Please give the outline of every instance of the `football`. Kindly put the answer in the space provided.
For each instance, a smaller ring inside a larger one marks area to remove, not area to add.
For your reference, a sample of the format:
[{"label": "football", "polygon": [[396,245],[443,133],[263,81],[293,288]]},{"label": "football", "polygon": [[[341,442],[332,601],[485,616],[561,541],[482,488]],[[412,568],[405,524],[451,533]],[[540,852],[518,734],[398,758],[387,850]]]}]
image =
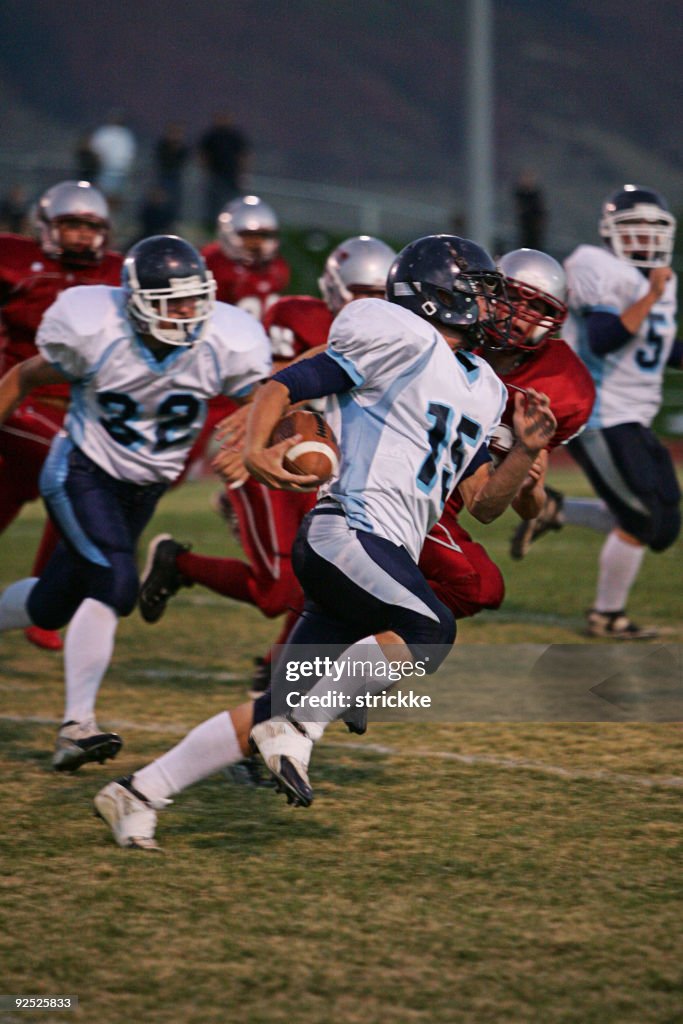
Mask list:
[{"label": "football", "polygon": [[295,410],[285,415],[276,425],[271,436],[270,445],[274,444],[298,434],[302,437],[301,441],[290,448],[283,462],[285,469],[295,474],[316,476],[319,480],[314,486],[324,483],[338,470],[340,453],[333,431],[322,416],[316,412],[301,410]]},{"label": "football", "polygon": [[499,423],[493,431],[488,442],[488,448],[495,466],[498,466],[508,453],[512,447],[515,441],[515,436],[510,427],[503,423]]}]

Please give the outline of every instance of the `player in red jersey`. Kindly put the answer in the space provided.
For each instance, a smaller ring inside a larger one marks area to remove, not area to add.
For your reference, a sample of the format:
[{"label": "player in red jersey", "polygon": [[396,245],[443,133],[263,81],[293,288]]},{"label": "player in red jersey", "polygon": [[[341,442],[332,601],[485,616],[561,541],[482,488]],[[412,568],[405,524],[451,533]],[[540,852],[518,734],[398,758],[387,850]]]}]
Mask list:
[{"label": "player in red jersey", "polygon": [[[500,424],[490,445],[493,454],[500,458],[513,445],[512,419],[515,392],[531,387],[547,395],[557,422],[557,427],[547,451],[567,441],[580,431],[590,416],[595,396],[593,381],[584,364],[558,335],[566,316],[566,281],[563,269],[552,257],[537,250],[519,249],[502,256],[498,266],[506,278],[513,317],[508,341],[487,340],[480,352],[508,387],[509,399]],[[457,521],[463,503],[456,489],[448,503],[441,519],[426,538],[419,564],[434,591],[458,618],[474,615],[482,608],[499,608],[504,596],[504,582],[501,572],[485,551]],[[543,484],[546,459],[542,459],[527,480],[512,505],[524,520],[533,518],[544,505],[546,494]]]},{"label": "player in red jersey", "polygon": [[[38,240],[11,234],[0,235],[0,376],[15,365],[37,354],[34,339],[43,314],[62,291],[75,285],[100,284],[119,285],[123,257],[106,249],[110,228],[109,210],[104,196],[90,183],[82,181],[65,181],[52,186],[40,198],[37,209]],[[69,386],[65,384],[36,388],[28,399],[22,402],[0,428],[0,533],[12,522],[25,503],[36,499],[39,495],[38,478],[52,439],[61,426],[68,402]],[[58,539],[55,528],[48,520],[31,574],[39,577]],[[60,634],[32,627],[26,630],[27,638],[39,646],[55,650],[62,647]]]},{"label": "player in red jersey", "polygon": [[[145,621],[156,622],[163,614],[168,599],[179,587],[197,582],[225,596],[254,604],[269,618],[289,612],[281,636],[286,636],[302,605],[303,595],[291,565],[290,553],[301,520],[315,503],[316,493],[272,490],[250,478],[239,488],[226,488],[224,493],[236,515],[240,538],[247,560],[208,557],[194,554],[166,534],[154,538],[150,544],[147,563],[141,579],[140,610]],[[381,240],[367,236],[357,236],[340,243],[328,257],[319,283],[322,299],[305,296],[283,297],[266,311],[263,322],[274,341],[274,368],[279,370],[298,355],[325,344],[334,317],[349,301],[364,297],[384,297],[386,276],[396,253]],[[254,680],[254,688],[265,689],[269,676],[269,662],[265,658]]]},{"label": "player in red jersey", "polygon": [[[275,213],[271,207],[257,196],[248,195],[233,200],[224,207],[217,220],[217,239],[201,249],[206,264],[216,280],[216,297],[218,301],[239,306],[259,320],[263,320],[266,311],[289,285],[291,273],[289,265],[279,252],[279,223]],[[184,471],[174,486],[183,482],[192,465],[204,457],[208,446],[214,435],[217,424],[237,408],[236,404],[224,396],[209,401],[209,413],[201,431],[189,454]]]},{"label": "player in red jersey", "polygon": [[220,213],[217,224],[217,239],[203,248],[202,254],[217,283],[217,300],[241,307],[262,321],[265,312],[290,285],[290,266],[279,252],[279,224],[275,213],[269,205],[256,196],[248,195],[231,201]]}]

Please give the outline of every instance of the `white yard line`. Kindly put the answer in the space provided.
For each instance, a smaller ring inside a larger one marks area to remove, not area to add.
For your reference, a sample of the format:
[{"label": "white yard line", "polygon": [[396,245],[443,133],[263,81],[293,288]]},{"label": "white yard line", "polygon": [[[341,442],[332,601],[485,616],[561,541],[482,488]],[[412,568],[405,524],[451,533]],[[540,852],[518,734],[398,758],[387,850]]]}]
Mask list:
[{"label": "white yard line", "polygon": [[[392,746],[354,741],[341,742],[324,742],[325,749],[374,754],[403,759],[417,759],[448,761],[472,767],[489,767],[495,770],[512,771],[527,771],[560,778],[569,781],[593,781],[612,785],[646,788],[683,789],[683,776],[669,775],[646,775],[618,772],[602,769],[567,768],[559,765],[523,758],[512,758],[493,755],[459,753],[448,751],[422,749],[402,750]],[[106,719],[107,728],[163,734],[174,736],[183,736],[194,726],[177,723],[151,722],[142,723],[125,720],[112,720]],[[59,726],[62,721],[52,717],[8,715],[2,714],[0,721],[28,724]]]}]

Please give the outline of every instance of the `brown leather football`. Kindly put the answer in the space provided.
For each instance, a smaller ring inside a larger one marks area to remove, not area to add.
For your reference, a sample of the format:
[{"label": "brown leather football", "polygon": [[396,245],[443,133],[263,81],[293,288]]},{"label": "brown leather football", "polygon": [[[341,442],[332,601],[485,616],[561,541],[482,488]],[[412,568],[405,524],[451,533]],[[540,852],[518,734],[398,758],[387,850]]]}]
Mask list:
[{"label": "brown leather football", "polygon": [[316,475],[319,485],[328,480],[338,469],[340,453],[333,431],[322,416],[316,412],[301,410],[295,410],[285,415],[276,425],[271,436],[270,445],[275,444],[299,433],[303,439],[289,450],[283,464],[288,471],[300,475]]}]

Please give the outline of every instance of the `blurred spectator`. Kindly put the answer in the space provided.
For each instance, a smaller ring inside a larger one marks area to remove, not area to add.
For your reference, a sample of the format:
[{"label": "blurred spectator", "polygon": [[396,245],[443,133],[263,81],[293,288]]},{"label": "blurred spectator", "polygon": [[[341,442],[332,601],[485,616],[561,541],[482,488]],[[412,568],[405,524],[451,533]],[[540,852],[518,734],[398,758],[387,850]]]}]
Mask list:
[{"label": "blurred spectator", "polygon": [[16,234],[25,234],[29,202],[25,189],[21,184],[13,184],[0,202],[0,230]]},{"label": "blurred spectator", "polygon": [[157,185],[153,185],[145,192],[137,211],[138,232],[127,244],[127,248],[144,238],[155,235],[172,233],[174,223],[173,208],[166,191]]},{"label": "blurred spectator", "polygon": [[157,185],[165,192],[171,211],[171,223],[181,218],[182,209],[182,182],[183,172],[190,150],[185,140],[185,126],[178,122],[168,123],[163,133],[157,141],[154,150],[154,159]]},{"label": "blurred spectator", "polygon": [[518,246],[544,250],[544,245],[547,214],[543,192],[533,171],[527,170],[521,174],[516,184],[514,192],[518,233]]},{"label": "blurred spectator", "polygon": [[92,183],[98,180],[100,169],[100,161],[97,155],[91,147],[89,136],[81,136],[74,151],[75,165],[75,175],[78,180],[84,180]]},{"label": "blurred spectator", "polygon": [[215,116],[212,124],[201,138],[198,145],[199,156],[206,173],[205,207],[204,216],[205,226],[208,231],[213,231],[218,215],[226,203],[240,194],[250,146],[244,134],[234,126],[232,115],[221,111]]},{"label": "blurred spectator", "polygon": [[99,161],[100,166],[96,184],[109,200],[110,206],[116,207],[120,205],[137,149],[135,137],[120,114],[113,114],[108,121],[93,133],[89,141],[90,147]]}]

